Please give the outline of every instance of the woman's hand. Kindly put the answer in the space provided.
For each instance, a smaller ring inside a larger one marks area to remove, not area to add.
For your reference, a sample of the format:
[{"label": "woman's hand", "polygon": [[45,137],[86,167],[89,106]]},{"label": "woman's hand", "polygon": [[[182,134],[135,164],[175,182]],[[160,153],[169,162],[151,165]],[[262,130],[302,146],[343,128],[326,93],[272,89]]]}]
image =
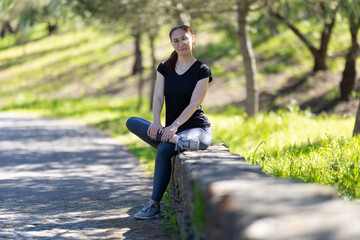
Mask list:
[{"label": "woman's hand", "polygon": [[179,128],[173,125],[171,125],[167,127],[162,129],[160,132],[162,135],[161,141],[164,142],[168,142],[171,137],[177,132],[178,129]]},{"label": "woman's hand", "polygon": [[160,133],[163,128],[163,126],[159,123],[151,123],[148,129],[147,133],[150,138],[154,140],[157,140],[157,134]]}]

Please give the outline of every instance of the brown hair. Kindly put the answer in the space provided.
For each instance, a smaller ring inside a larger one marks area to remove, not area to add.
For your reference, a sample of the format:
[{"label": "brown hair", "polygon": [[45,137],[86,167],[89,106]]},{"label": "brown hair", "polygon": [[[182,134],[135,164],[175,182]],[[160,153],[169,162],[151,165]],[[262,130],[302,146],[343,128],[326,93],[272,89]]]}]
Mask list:
[{"label": "brown hair", "polygon": [[[165,67],[167,68],[169,72],[173,71],[175,68],[176,63],[178,59],[178,55],[176,51],[174,50],[170,56],[164,63]],[[181,29],[190,34],[193,35],[192,29],[189,26],[181,24],[173,27],[169,33],[169,35],[170,41],[173,32],[178,29]]]}]

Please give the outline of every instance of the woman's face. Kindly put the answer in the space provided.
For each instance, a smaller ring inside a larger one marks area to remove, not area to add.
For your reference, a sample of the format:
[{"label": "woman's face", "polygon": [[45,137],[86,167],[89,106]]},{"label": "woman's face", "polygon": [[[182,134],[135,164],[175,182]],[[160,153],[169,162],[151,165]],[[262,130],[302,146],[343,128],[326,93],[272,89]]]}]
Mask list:
[{"label": "woman's face", "polygon": [[178,55],[187,55],[192,52],[192,46],[195,40],[194,35],[185,31],[181,29],[177,29],[172,33],[171,37],[171,41],[174,48]]}]

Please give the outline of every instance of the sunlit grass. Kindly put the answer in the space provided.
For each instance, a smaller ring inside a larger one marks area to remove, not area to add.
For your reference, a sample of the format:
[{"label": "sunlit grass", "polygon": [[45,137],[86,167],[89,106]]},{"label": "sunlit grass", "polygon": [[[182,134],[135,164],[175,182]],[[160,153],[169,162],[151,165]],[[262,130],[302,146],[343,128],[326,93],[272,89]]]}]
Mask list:
[{"label": "sunlit grass", "polygon": [[300,144],[295,144],[282,149],[273,151],[260,149],[249,156],[248,160],[252,163],[263,165],[263,170],[271,175],[283,177],[289,177],[306,182],[315,182],[325,184],[334,185],[338,188],[340,196],[351,199],[360,197],[360,177],[359,166],[360,156],[359,152],[360,148],[360,138],[355,138],[335,137],[330,135],[325,138],[316,141]]},{"label": "sunlit grass", "polygon": [[[265,172],[274,176],[289,177],[303,181],[334,185],[338,187],[341,196],[349,198],[360,198],[360,178],[358,170],[359,165],[360,139],[351,137],[354,118],[342,118],[335,116],[330,117],[324,116],[316,117],[307,112],[300,111],[295,107],[289,110],[260,114],[255,118],[247,119],[240,108],[230,107],[222,112],[208,114],[213,126],[214,134],[213,142],[223,142],[230,147],[230,151],[243,155],[249,163],[260,164]],[[151,120],[152,116],[148,108],[136,109],[136,99],[124,101],[113,98],[105,98],[64,99],[60,101],[43,101],[20,105],[13,105],[3,109],[9,111],[29,111],[41,116],[61,117],[76,119],[95,127],[115,137],[128,146],[140,160],[144,162],[150,172],[154,168],[155,150],[128,132],[125,125],[127,118],[135,115]]]},{"label": "sunlit grass", "polygon": [[124,67],[123,61],[132,55],[131,49],[118,49],[119,44],[126,44],[129,40],[123,35],[111,35],[88,29],[83,31],[73,31],[62,33],[48,37],[38,41],[27,43],[25,47],[27,52],[22,52],[23,47],[19,46],[15,46],[1,51],[0,58],[0,75],[1,89],[0,87],[1,100],[0,105],[5,104],[13,104],[34,102],[42,99],[47,100],[57,98],[62,98],[65,96],[78,97],[104,89],[112,82],[115,82],[122,77],[126,76],[130,71]]},{"label": "sunlit grass", "polygon": [[[125,124],[129,116],[139,116],[151,121],[152,115],[148,108],[149,103],[146,98],[141,109],[137,109],[137,98],[127,95],[123,98],[120,91],[127,85],[135,85],[136,78],[131,76],[128,59],[132,53],[128,47],[119,48],[119,44],[127,44],[129,40],[123,36],[102,34],[93,30],[61,33],[26,45],[24,50],[23,46],[16,46],[0,51],[0,110],[20,112],[40,116],[74,119],[95,127],[116,138],[130,149],[145,165],[149,171],[153,171],[155,150],[127,131]],[[354,119],[323,115],[316,117],[307,111],[302,111],[294,104],[276,112],[264,112],[253,118],[247,119],[243,109],[231,105],[217,109],[209,107],[204,109],[213,125],[214,137],[213,142],[223,142],[230,147],[231,151],[244,156],[248,162],[261,165],[264,171],[274,176],[289,177],[303,181],[334,185],[338,187],[340,195],[346,198],[359,198],[359,139],[351,137]],[[220,53],[207,54],[208,52],[222,50],[228,57],[220,60],[230,61],[234,57],[238,62],[242,58],[235,57],[236,49],[230,40],[220,47],[213,44],[198,50],[202,56],[218,60]],[[271,52],[265,43],[258,45],[257,53],[262,55],[265,60],[275,57],[288,58],[290,62],[302,58],[298,56],[302,51],[285,48]],[[241,74],[241,68],[230,74],[219,61],[214,61],[214,76],[238,79]],[[293,75],[300,71],[289,63],[283,65],[275,63],[262,73],[264,81],[266,71],[273,73],[284,70]],[[291,38],[291,34],[285,32],[277,39],[271,39],[266,43],[275,47],[284,45],[283,39]],[[118,89],[116,94],[107,94],[105,89]],[[310,59],[306,57],[305,67],[310,66]]]},{"label": "sunlit grass", "polygon": [[260,164],[265,172],[271,175],[296,179],[306,182],[314,182],[324,184],[334,185],[338,188],[340,196],[351,199],[360,197],[360,175],[359,171],[360,155],[360,138],[352,138],[352,132],[354,124],[354,118],[342,118],[335,116],[329,117],[325,115],[316,117],[307,112],[299,111],[296,107],[286,111],[263,113],[252,119],[246,119],[241,113],[240,108],[238,114],[233,114],[231,118],[228,113],[208,115],[213,123],[214,137],[214,142],[224,142],[229,146],[231,151],[244,156],[249,163]]}]

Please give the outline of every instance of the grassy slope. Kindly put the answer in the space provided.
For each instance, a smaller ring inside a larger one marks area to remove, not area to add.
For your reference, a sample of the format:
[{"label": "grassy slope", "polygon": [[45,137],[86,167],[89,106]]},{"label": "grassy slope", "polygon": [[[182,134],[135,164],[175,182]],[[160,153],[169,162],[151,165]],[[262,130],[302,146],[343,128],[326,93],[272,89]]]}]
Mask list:
[{"label": "grassy slope", "polygon": [[[136,86],[137,78],[130,75],[130,67],[133,61],[131,41],[124,36],[107,34],[89,29],[80,31],[69,31],[21,46],[0,50],[0,109],[7,111],[19,111],[44,116],[77,119],[94,126],[114,136],[127,145],[141,159],[150,163],[145,165],[152,170],[155,151],[129,134],[125,127],[125,120],[132,115],[138,115],[151,120],[151,114],[147,108],[148,104],[147,99],[141,109],[136,109]],[[241,91],[243,82],[241,60],[233,43],[220,37],[198,48],[199,56],[208,60],[213,70],[214,76],[219,84],[210,87],[206,110],[214,128],[214,141],[227,143],[232,151],[243,155],[251,162],[263,165],[265,171],[276,176],[288,176],[305,181],[312,181],[338,185],[342,195],[350,198],[359,197],[359,174],[358,170],[359,154],[359,143],[357,139],[350,139],[354,118],[329,117],[325,115],[318,117],[313,116],[309,111],[303,112],[299,110],[296,104],[291,104],[281,110],[260,114],[254,119],[245,119],[243,108],[231,105],[224,107],[218,104],[211,104],[213,99],[218,103],[235,89]],[[259,79],[261,88],[267,88],[268,77],[274,75],[281,76],[277,83],[285,82],[288,77],[299,77],[311,67],[311,59],[302,45],[288,31],[283,31],[280,35],[257,44],[255,50],[259,59],[260,70]],[[330,63],[334,72],[339,71],[341,58],[333,58]],[[285,48],[286,42],[294,42],[298,44],[296,48]],[[159,58],[163,59],[169,51],[161,49]],[[158,39],[158,45],[165,43],[167,39]],[[285,100],[274,100],[271,104],[278,102],[289,102]],[[343,49],[336,48],[337,40],[330,49]],[[213,54],[217,52],[226,53],[222,56]],[[147,67],[146,76],[150,72]],[[304,84],[312,84],[310,80]],[[331,54],[338,54],[335,50]]]}]

